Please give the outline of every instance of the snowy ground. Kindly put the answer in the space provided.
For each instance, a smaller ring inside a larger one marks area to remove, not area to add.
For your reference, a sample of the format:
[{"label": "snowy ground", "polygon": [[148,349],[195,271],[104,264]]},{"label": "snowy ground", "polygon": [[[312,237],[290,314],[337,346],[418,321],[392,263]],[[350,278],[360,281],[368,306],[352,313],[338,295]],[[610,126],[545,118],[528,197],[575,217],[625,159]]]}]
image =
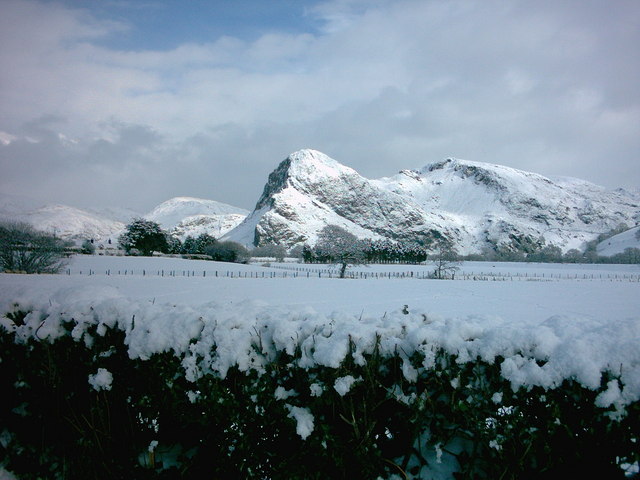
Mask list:
[{"label": "snowy ground", "polygon": [[[156,258],[76,256],[69,265],[70,275],[30,275],[0,274],[1,297],[6,301],[14,301],[25,295],[31,298],[36,291],[43,298],[55,300],[57,295],[68,296],[70,291],[84,287],[111,287],[125,297],[157,303],[186,304],[193,306],[211,302],[230,305],[252,299],[269,305],[296,308],[310,307],[320,313],[329,314],[337,310],[345,314],[378,316],[407,307],[443,317],[466,317],[472,315],[498,316],[506,320],[541,322],[555,315],[583,317],[612,321],[640,316],[640,268],[636,265],[575,265],[469,262],[462,265],[460,274],[476,275],[489,281],[459,280],[450,281],[409,278],[372,278],[372,274],[402,273],[420,275],[429,270],[428,266],[402,265],[379,265],[358,267],[351,270],[367,273],[368,279],[352,279],[318,278],[317,270],[327,270],[327,266],[272,263],[270,268],[259,264],[243,265],[171,258]],[[238,278],[238,274],[258,276],[260,278]],[[287,278],[270,278],[285,273],[289,274]],[[307,279],[306,269],[312,270]]]}]

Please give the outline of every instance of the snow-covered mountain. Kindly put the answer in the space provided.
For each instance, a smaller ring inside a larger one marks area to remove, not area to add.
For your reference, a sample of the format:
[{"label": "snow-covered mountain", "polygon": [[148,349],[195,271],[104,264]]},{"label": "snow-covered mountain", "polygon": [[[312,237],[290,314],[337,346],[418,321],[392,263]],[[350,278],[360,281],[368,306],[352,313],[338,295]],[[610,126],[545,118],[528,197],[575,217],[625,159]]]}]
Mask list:
[{"label": "snow-covered mountain", "polygon": [[[47,205],[39,207],[30,198],[0,194],[0,220],[9,220],[29,223],[36,228],[79,243],[86,239],[92,239],[98,243],[105,243],[110,239],[114,242],[125,229],[127,224],[134,218],[144,216],[129,209],[113,207],[85,210],[63,205]],[[249,211],[211,200],[183,197],[178,197],[165,201],[143,217],[158,223],[165,229],[183,239],[188,235],[195,236],[205,233],[219,237],[238,225],[247,215]]]},{"label": "snow-covered mountain", "polygon": [[[573,248],[582,249],[585,243],[623,223],[632,228],[640,223],[640,191],[608,190],[583,180],[568,178],[549,178],[503,166],[456,159],[451,159],[429,164],[418,170],[404,170],[393,176],[374,180],[367,179],[352,169],[315,150],[301,150],[290,155],[271,173],[253,212],[214,201],[188,197],[176,197],[161,203],[144,217],[159,223],[162,227],[182,239],[204,233],[250,245],[278,243],[289,247],[306,243],[314,244],[321,229],[329,224],[342,226],[361,238],[425,241],[445,237],[453,241],[461,253],[481,252],[485,247],[529,251],[545,243],[557,245],[565,251]],[[24,221],[64,238],[79,240],[90,238],[104,243],[108,238],[116,239],[136,213],[125,209],[82,210],[61,205],[38,207],[25,198],[0,194],[0,219]]]},{"label": "snow-covered mountain", "polygon": [[189,236],[196,237],[202,233],[206,233],[215,237],[220,237],[234,228],[243,221],[249,212],[243,209],[212,200],[189,197],[176,197],[163,202],[143,217],[161,225],[162,228],[183,239]]},{"label": "snow-covered mountain", "polygon": [[640,195],[622,190],[611,191],[582,180],[564,178],[553,180],[540,175],[502,166],[456,159],[450,159],[430,164],[419,170],[404,170],[392,177],[370,180],[318,151],[302,150],[289,155],[270,175],[255,209],[244,222],[225,237],[246,244],[280,243],[289,246],[315,242],[318,232],[327,224],[340,225],[361,238],[389,238],[397,240],[426,240],[444,236],[453,241],[461,253],[479,252],[488,246],[527,251],[544,243],[554,244],[565,250],[582,247],[585,242],[623,223],[633,226],[640,221]]},{"label": "snow-covered mountain", "polygon": [[83,210],[63,205],[47,205],[24,215],[23,220],[40,230],[53,233],[57,236],[68,239],[95,239],[99,240],[111,237],[116,237],[125,227],[124,223],[99,216]]}]

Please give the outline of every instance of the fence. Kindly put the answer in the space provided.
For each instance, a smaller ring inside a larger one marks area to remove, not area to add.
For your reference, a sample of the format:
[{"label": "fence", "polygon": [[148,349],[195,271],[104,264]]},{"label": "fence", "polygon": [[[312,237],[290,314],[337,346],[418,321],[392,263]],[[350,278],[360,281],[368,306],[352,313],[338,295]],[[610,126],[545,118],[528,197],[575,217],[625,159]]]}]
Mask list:
[{"label": "fence", "polygon": [[[234,278],[239,279],[311,278],[339,278],[337,270],[321,268],[271,266],[270,269],[276,269],[280,271],[232,270],[166,270],[136,269],[76,270],[68,269],[64,272],[68,275],[88,275],[160,277]],[[583,273],[517,272],[459,272],[455,274],[454,280],[467,281],[544,281],[567,280],[589,280],[631,282],[640,282],[640,274]],[[357,279],[431,279],[432,272],[428,270],[421,271],[381,272],[347,271],[346,278]]]}]

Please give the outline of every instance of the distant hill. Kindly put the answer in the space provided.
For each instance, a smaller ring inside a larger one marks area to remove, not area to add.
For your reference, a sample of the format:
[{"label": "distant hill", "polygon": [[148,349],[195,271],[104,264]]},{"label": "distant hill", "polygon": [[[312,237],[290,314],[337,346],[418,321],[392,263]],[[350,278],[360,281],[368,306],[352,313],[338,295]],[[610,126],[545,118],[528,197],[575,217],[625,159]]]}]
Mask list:
[{"label": "distant hill", "polygon": [[52,205],[38,206],[36,202],[24,197],[0,195],[0,219],[26,222],[38,229],[78,243],[87,239],[92,239],[98,243],[103,243],[110,239],[114,242],[132,219],[138,217],[144,217],[158,223],[165,229],[183,239],[189,235],[196,236],[204,232],[219,238],[241,222],[249,212],[242,209],[211,200],[183,197],[177,197],[163,202],[145,216],[128,209],[113,207],[85,210],[63,205]]},{"label": "distant hill", "polygon": [[145,215],[146,219],[154,221],[161,225],[163,229],[167,230],[183,240],[188,236],[196,237],[202,233],[206,233],[215,237],[220,237],[241,223],[250,212],[246,210],[216,201],[190,197],[176,197],[162,203]]}]

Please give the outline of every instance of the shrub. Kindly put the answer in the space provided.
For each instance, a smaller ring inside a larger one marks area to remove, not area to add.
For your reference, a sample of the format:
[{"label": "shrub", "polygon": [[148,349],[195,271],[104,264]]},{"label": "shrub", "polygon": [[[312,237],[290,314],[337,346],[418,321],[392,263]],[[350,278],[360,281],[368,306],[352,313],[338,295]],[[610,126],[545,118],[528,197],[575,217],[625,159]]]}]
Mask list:
[{"label": "shrub", "polygon": [[58,238],[36,230],[28,224],[16,222],[0,223],[0,267],[5,271],[21,272],[30,274],[35,273],[57,273],[65,264],[65,250],[69,244]]},{"label": "shrub", "polygon": [[210,245],[204,249],[204,253],[209,256],[215,261],[244,263],[248,261],[249,257],[249,252],[245,247],[238,243],[230,241],[226,241],[224,242],[218,242],[214,245]]}]

